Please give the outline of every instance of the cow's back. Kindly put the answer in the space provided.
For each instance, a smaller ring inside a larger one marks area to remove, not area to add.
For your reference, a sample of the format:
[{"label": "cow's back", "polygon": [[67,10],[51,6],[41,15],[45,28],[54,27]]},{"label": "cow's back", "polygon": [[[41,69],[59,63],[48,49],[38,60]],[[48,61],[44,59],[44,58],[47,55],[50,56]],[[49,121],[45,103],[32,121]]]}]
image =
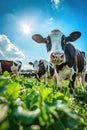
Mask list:
[{"label": "cow's back", "polygon": [[6,71],[11,72],[11,67],[13,64],[13,62],[11,61],[4,60],[0,60],[0,65],[1,69],[0,67],[1,71],[2,72]]}]

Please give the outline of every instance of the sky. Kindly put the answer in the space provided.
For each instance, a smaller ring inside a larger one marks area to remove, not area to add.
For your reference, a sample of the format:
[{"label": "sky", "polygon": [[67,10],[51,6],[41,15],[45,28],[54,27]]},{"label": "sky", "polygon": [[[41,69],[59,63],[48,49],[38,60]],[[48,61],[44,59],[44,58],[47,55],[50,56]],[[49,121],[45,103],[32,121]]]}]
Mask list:
[{"label": "sky", "polygon": [[21,60],[22,62],[22,69],[29,69],[32,67],[28,65],[28,62],[32,61],[32,62],[37,59],[44,59],[48,60],[48,55],[44,44],[39,45],[32,40],[32,35],[35,34],[40,34],[44,36],[42,37],[46,37],[49,32],[54,29],[58,29],[60,30],[67,36],[72,32],[77,30],[81,32],[82,34],[80,38],[76,41],[72,43],[76,48],[80,50],[85,51],[87,57],[87,54],[87,27],[87,0],[0,0],[0,59],[15,60]]}]

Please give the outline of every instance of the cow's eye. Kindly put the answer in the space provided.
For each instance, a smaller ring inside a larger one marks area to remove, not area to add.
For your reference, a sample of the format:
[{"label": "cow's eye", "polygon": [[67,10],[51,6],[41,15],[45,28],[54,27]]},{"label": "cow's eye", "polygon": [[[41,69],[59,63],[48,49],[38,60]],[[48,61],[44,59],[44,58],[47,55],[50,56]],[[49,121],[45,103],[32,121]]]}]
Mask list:
[{"label": "cow's eye", "polygon": [[48,53],[51,49],[52,45],[51,44],[51,39],[49,35],[46,39],[47,44],[46,45],[47,51]]},{"label": "cow's eye", "polygon": [[47,44],[49,44],[49,39],[47,39]]},{"label": "cow's eye", "polygon": [[39,65],[40,66],[44,65],[43,64],[42,61]]},{"label": "cow's eye", "polygon": [[64,39],[63,42],[64,43],[67,41]]}]

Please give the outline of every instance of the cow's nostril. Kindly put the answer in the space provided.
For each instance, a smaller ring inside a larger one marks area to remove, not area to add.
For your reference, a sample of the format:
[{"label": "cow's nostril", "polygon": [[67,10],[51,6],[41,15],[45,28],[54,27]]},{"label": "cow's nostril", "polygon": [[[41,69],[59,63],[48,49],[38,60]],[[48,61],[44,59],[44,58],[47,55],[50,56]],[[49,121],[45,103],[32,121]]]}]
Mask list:
[{"label": "cow's nostril", "polygon": [[62,60],[64,57],[64,55],[61,55]]},{"label": "cow's nostril", "polygon": [[55,58],[54,53],[51,53],[50,57],[53,58]]}]

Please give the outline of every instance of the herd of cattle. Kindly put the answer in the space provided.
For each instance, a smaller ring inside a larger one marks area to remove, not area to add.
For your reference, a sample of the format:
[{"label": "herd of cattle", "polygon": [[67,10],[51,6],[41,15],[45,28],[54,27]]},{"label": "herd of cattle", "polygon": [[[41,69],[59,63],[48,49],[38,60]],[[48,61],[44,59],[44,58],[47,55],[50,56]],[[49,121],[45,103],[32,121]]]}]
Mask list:
[{"label": "herd of cattle", "polygon": [[49,56],[49,61],[47,61],[43,59],[39,60],[35,60],[34,63],[30,62],[28,63],[33,66],[34,72],[32,73],[25,73],[19,72],[21,68],[22,64],[22,62],[18,61],[15,62],[13,61],[0,60],[0,73],[3,73],[6,69],[8,72],[15,73],[21,75],[23,75],[27,77],[32,77],[32,76],[36,78],[40,81],[43,77],[45,83],[47,81],[50,79],[53,79],[57,84],[59,90],[63,89],[62,88],[62,80],[67,79],[69,80],[69,85],[68,85],[70,89],[70,93],[73,94],[74,84],[75,80],[77,75],[80,74],[82,81],[82,86],[83,90],[85,90],[84,85],[85,80],[87,76],[85,76],[86,74],[86,59],[85,52],[79,50],[74,47],[70,42],[74,42],[76,40],[81,36],[81,32],[77,31],[72,32],[69,36],[65,36],[60,30],[56,29],[51,31],[50,31],[48,35],[44,38],[42,35],[38,34],[34,34],[32,37],[32,39],[36,42],[40,44],[42,43],[46,45],[47,52]]}]

